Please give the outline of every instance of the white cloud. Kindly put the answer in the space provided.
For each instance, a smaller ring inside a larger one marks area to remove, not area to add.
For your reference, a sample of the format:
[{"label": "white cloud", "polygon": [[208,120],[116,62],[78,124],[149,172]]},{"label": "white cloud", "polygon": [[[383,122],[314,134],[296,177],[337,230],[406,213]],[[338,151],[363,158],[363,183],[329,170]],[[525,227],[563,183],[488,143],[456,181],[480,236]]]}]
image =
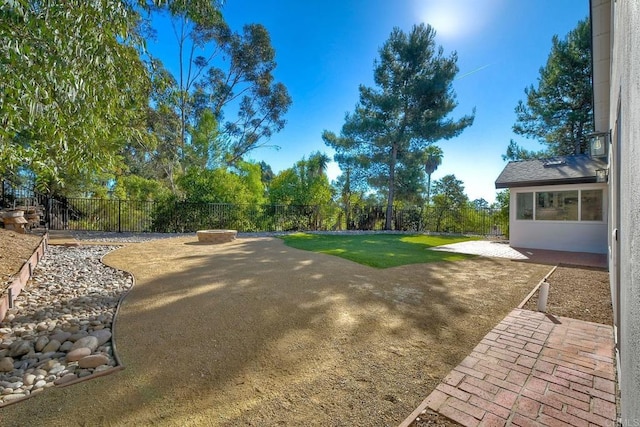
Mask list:
[{"label": "white cloud", "polygon": [[462,39],[473,35],[481,31],[490,24],[507,0],[413,0],[414,8],[418,20],[431,25],[436,30],[439,37],[446,39]]}]

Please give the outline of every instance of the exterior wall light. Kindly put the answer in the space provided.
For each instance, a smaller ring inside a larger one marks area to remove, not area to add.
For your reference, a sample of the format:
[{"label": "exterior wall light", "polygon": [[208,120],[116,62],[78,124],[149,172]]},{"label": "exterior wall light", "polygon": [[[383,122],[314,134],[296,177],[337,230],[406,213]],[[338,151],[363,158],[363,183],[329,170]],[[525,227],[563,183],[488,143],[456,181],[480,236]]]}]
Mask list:
[{"label": "exterior wall light", "polygon": [[590,153],[591,157],[606,157],[608,149],[610,132],[598,132],[590,134],[588,136],[590,143]]},{"label": "exterior wall light", "polygon": [[598,169],[594,172],[596,172],[596,182],[600,183],[604,183],[608,182],[608,169]]}]

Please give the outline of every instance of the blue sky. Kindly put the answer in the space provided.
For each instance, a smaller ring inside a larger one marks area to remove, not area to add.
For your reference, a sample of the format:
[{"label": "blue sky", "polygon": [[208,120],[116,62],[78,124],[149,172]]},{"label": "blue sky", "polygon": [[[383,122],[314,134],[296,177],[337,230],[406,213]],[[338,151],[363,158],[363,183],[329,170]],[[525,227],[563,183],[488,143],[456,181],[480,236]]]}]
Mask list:
[{"label": "blue sky", "polygon": [[[247,156],[256,161],[264,160],[277,172],[290,167],[297,161],[317,150],[333,155],[320,138],[324,129],[339,133],[346,113],[353,110],[358,100],[358,85],[373,85],[373,62],[378,56],[378,51],[395,26],[408,32],[414,24],[425,22],[437,29],[437,43],[447,52],[457,51],[460,72],[454,86],[459,104],[451,117],[458,118],[476,108],[476,121],[457,138],[437,143],[444,151],[443,163],[431,178],[438,179],[447,174],[453,174],[464,183],[469,199],[484,198],[492,203],[495,198],[494,182],[506,163],[501,158],[511,138],[527,148],[538,148],[539,144],[513,134],[511,129],[515,119],[514,109],[519,99],[524,99],[524,88],[537,82],[539,68],[546,63],[554,33],[563,38],[582,19],[588,16],[589,0],[307,0],[227,0],[222,15],[237,32],[247,23],[261,23],[269,30],[276,53],[275,78],[286,85],[294,101],[286,116],[287,124],[284,130],[272,137],[269,143],[281,149],[261,148]],[[155,20],[159,43],[149,43],[150,52],[161,59],[174,72],[175,43],[171,43],[171,28],[160,20]],[[333,178],[340,172],[335,165],[330,165],[329,176]]]}]

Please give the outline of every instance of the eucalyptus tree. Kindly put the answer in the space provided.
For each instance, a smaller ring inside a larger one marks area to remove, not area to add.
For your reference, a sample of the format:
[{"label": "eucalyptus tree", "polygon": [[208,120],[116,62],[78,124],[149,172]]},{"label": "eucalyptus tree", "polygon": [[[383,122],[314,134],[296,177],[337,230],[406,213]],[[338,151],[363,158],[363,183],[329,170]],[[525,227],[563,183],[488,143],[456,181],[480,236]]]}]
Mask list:
[{"label": "eucalyptus tree", "polygon": [[125,141],[140,137],[144,122],[142,113],[148,100],[149,82],[139,53],[144,43],[137,30],[139,21],[136,5],[118,0],[91,2],[76,0],[61,2],[50,0],[34,1],[19,0],[3,3],[0,9],[0,162],[0,175],[26,168],[35,175],[40,185],[49,191],[58,191],[66,181],[91,178],[95,174],[113,170],[119,163],[118,153]]},{"label": "eucalyptus tree", "polygon": [[421,168],[420,162],[412,161],[428,146],[437,141],[454,137],[473,123],[475,113],[464,116],[458,120],[451,119],[450,115],[457,105],[452,83],[458,71],[456,52],[445,57],[443,47],[436,47],[435,32],[429,25],[420,24],[413,27],[408,34],[396,27],[380,50],[380,59],[374,63],[374,77],[375,87],[360,86],[360,96],[354,112],[347,114],[339,137],[326,130],[322,139],[338,153],[358,159],[357,163],[370,171],[369,185],[386,193],[387,201],[385,229],[391,229],[393,205],[397,187],[397,171],[399,166]]},{"label": "eucalyptus tree", "polygon": [[[174,79],[174,95],[172,100],[180,118],[179,140],[176,142],[179,150],[185,149],[187,141],[187,128],[193,114],[193,104],[192,93],[196,82],[206,71],[211,63],[221,52],[221,48],[211,42],[211,36],[208,35],[212,29],[224,24],[220,9],[221,2],[215,0],[211,1],[195,1],[182,0],[176,1],[162,2],[154,6],[156,11],[168,11],[172,30],[177,46],[177,75]],[[207,51],[207,56],[199,55],[200,51]]]},{"label": "eucalyptus tree", "polygon": [[[220,1],[211,1],[193,6],[184,0],[169,6],[156,7],[158,11],[168,10],[176,43],[177,69],[173,79],[175,83],[172,104],[180,119],[180,138],[176,143],[183,169],[192,166],[187,154],[207,153],[209,158],[223,159],[226,166],[232,166],[250,151],[267,144],[270,137],[283,128],[286,122],[283,118],[292,102],[285,86],[274,79],[273,72],[276,67],[275,52],[267,29],[261,24],[248,24],[239,32],[235,31],[227,24],[219,11]],[[211,113],[218,129],[214,132],[208,132],[209,138],[203,139],[204,133],[198,130],[198,126],[211,124]],[[199,141],[193,139],[194,133],[198,133]],[[195,148],[190,145],[199,142],[200,146]],[[207,167],[217,167],[208,163]]]},{"label": "eucalyptus tree", "polygon": [[[195,84],[194,99],[194,110],[196,115],[204,109],[210,109],[221,126],[220,132],[226,143],[226,163],[231,165],[256,148],[266,146],[271,136],[283,129],[286,123],[284,117],[292,102],[291,98],[285,85],[276,81],[273,73],[276,67],[275,53],[268,30],[262,24],[249,24],[244,26],[241,33],[234,32],[223,22],[204,31],[201,37],[211,40],[220,50],[222,57],[227,62],[217,66],[211,66]],[[197,57],[195,63],[200,65],[202,57]]]}]

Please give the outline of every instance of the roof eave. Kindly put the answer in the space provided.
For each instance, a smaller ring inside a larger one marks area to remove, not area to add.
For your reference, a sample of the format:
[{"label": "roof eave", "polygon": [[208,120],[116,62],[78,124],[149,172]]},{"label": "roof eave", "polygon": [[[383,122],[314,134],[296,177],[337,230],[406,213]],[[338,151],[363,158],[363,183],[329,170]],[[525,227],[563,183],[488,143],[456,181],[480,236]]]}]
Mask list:
[{"label": "roof eave", "polygon": [[495,181],[495,189],[502,189],[520,187],[550,186],[557,185],[579,184],[592,183],[596,183],[597,181],[595,176],[591,177],[584,177],[569,179],[541,180],[531,181],[505,182],[501,182]]}]

